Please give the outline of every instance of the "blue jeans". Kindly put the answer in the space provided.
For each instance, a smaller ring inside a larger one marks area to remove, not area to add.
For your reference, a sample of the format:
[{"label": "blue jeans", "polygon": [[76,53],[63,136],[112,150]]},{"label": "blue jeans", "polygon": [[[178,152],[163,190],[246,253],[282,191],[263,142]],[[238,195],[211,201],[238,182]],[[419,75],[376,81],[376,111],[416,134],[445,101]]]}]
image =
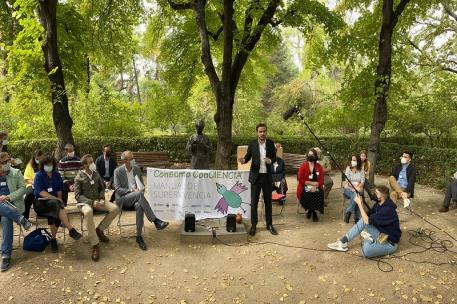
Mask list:
[{"label": "blue jeans", "polygon": [[377,240],[380,234],[379,230],[375,226],[368,224],[368,225],[364,223],[363,219],[361,219],[345,234],[349,242],[356,237],[365,229],[372,237],[374,241],[366,240],[363,243],[362,248],[362,252],[364,256],[368,258],[388,255],[396,251],[398,247],[398,244],[392,244],[389,242],[382,244],[378,243]]},{"label": "blue jeans", "polygon": [[0,214],[2,226],[2,236],[3,240],[2,245],[2,258],[7,258],[11,257],[13,241],[13,231],[14,233],[13,221],[19,224],[24,216],[17,212],[17,210],[5,203],[0,203]]},{"label": "blue jeans", "polygon": [[348,188],[344,188],[344,195],[345,197],[350,199],[348,206],[345,211],[346,213],[351,212],[353,215],[354,213],[354,219],[359,219],[360,217],[360,211],[358,205],[356,204],[355,199],[357,193]]}]

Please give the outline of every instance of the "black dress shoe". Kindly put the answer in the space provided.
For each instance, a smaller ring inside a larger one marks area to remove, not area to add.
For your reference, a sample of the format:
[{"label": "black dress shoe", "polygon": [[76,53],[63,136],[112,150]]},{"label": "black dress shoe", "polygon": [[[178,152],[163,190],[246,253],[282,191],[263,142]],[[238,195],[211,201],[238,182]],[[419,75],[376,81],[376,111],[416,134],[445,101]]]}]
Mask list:
[{"label": "black dress shoe", "polygon": [[1,263],[1,267],[0,271],[3,272],[7,271],[10,267],[10,260],[12,259],[4,257],[6,258],[3,258]]},{"label": "black dress shoe", "polygon": [[154,222],[156,229],[160,231],[161,230],[165,229],[169,224],[169,222],[166,222],[159,219],[156,219]]},{"label": "black dress shoe", "polygon": [[251,226],[250,230],[249,231],[249,235],[254,236],[256,233],[256,226]]},{"label": "black dress shoe", "polygon": [[274,225],[269,225],[267,228],[268,232],[269,230],[271,234],[274,235],[278,235],[278,233],[273,226]]},{"label": "black dress shoe", "polygon": [[70,237],[74,239],[75,240],[79,240],[82,236],[82,234],[78,232],[75,228],[72,228],[69,232]]},{"label": "black dress shoe", "polygon": [[143,236],[136,236],[136,241],[140,249],[144,250],[148,250],[147,249],[146,243],[145,243],[143,238],[141,237]]},{"label": "black dress shoe", "polygon": [[351,212],[346,212],[344,217],[344,221],[345,223],[349,223],[349,220],[351,216]]},{"label": "black dress shoe", "polygon": [[359,220],[359,218],[354,218],[354,223],[357,224]]}]

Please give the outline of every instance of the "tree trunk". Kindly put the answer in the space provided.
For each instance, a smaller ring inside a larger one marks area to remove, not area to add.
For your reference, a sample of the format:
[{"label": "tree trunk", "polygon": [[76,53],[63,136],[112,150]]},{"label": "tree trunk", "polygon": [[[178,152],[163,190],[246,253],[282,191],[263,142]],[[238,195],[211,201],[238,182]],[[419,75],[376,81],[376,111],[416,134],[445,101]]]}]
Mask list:
[{"label": "tree trunk", "polygon": [[375,84],[375,95],[376,101],[374,109],[370,140],[368,146],[368,159],[371,164],[369,179],[370,183],[374,185],[374,179],[379,151],[381,134],[385,126],[387,120],[388,114],[387,100],[391,81],[392,42],[392,36],[399,17],[410,0],[402,0],[394,12],[393,5],[394,0],[383,0],[382,21],[379,44],[379,56]]},{"label": "tree trunk", "polygon": [[228,96],[226,99],[218,101],[218,107],[217,112],[214,118],[217,128],[217,145],[215,163],[215,168],[220,169],[230,169],[230,160],[232,145],[232,133],[233,111],[233,106],[234,96]]},{"label": "tree trunk", "polygon": [[46,35],[42,48],[45,61],[45,69],[48,75],[51,87],[51,95],[53,107],[53,120],[58,140],[55,152],[55,157],[60,158],[63,154],[65,144],[70,143],[74,145],[74,141],[72,133],[72,129],[73,121],[69,112],[68,99],[66,91],[62,66],[58,52],[57,35],[57,28],[56,13],[58,0],[40,0],[38,10],[40,22],[45,29]]}]

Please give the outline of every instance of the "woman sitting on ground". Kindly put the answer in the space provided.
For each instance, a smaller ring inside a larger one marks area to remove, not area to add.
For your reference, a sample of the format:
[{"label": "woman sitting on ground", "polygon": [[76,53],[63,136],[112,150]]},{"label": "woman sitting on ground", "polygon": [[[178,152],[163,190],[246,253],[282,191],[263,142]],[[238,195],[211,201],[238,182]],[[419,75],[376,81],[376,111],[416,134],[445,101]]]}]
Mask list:
[{"label": "woman sitting on ground", "polygon": [[62,199],[63,183],[61,176],[57,171],[57,161],[52,157],[48,155],[40,162],[40,171],[36,173],[34,181],[34,192],[36,200],[34,205],[34,209],[38,216],[46,217],[50,226],[52,239],[51,240],[51,249],[54,253],[58,251],[58,247],[56,238],[58,227],[63,223],[68,230],[69,230],[69,236],[76,240],[80,239],[82,235],[72,226],[64,209],[64,204]]},{"label": "woman sitting on ground", "polygon": [[398,215],[396,211],[396,206],[389,197],[389,189],[385,186],[377,186],[374,191],[378,201],[367,213],[363,208],[361,195],[357,195],[355,201],[361,211],[362,218],[339,240],[333,243],[328,244],[328,248],[339,251],[348,251],[348,243],[359,235],[363,238],[362,253],[367,258],[382,256],[394,253],[398,249],[398,245],[402,233],[400,228]]},{"label": "woman sitting on ground", "polygon": [[314,222],[318,221],[316,210],[320,210],[321,214],[324,212],[324,194],[323,190],[324,180],[324,175],[322,167],[317,161],[317,151],[313,149],[308,151],[307,159],[300,167],[298,173],[297,199],[301,202],[300,203],[307,212],[307,218],[310,219],[311,215]]},{"label": "woman sitting on ground", "polygon": [[[352,155],[351,160],[351,165],[347,167],[345,173],[347,180],[345,181],[344,192],[344,196],[350,200],[349,204],[345,211],[344,221],[348,224],[352,213],[354,215],[354,222],[357,223],[360,217],[360,211],[355,201],[355,198],[358,192],[363,195],[364,184],[365,180],[365,175],[364,171],[362,167],[361,159],[359,155]],[[351,185],[352,184],[355,188],[355,190]]]}]

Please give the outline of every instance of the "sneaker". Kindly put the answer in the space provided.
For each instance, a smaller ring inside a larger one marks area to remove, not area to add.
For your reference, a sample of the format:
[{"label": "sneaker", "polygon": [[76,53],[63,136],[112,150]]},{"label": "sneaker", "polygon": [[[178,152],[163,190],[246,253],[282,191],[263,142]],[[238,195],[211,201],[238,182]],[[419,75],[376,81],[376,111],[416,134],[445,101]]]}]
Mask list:
[{"label": "sneaker", "polygon": [[51,239],[50,242],[51,247],[51,251],[54,253],[57,253],[58,251],[58,247],[57,240],[55,239]]},{"label": "sneaker", "polygon": [[348,250],[347,245],[347,243],[342,243],[341,240],[339,240],[333,243],[328,244],[328,248],[334,250],[344,252]]},{"label": "sneaker", "polygon": [[20,224],[27,232],[32,227],[32,223],[26,218],[24,216],[20,222]]},{"label": "sneaker", "polygon": [[440,212],[448,212],[449,211],[449,207],[446,207],[444,206],[440,208],[439,211]]},{"label": "sneaker", "polygon": [[360,234],[361,237],[365,240],[367,240],[371,242],[372,244],[374,241],[372,237],[368,232],[364,231],[363,230]]},{"label": "sneaker", "polygon": [[82,237],[81,233],[80,233],[74,228],[72,228],[69,232],[70,237],[74,239],[74,240],[78,240]]},{"label": "sneaker", "polygon": [[4,257],[3,259],[2,257],[2,262],[1,264],[0,271],[3,272],[7,271],[10,267],[10,264],[11,258]]}]

